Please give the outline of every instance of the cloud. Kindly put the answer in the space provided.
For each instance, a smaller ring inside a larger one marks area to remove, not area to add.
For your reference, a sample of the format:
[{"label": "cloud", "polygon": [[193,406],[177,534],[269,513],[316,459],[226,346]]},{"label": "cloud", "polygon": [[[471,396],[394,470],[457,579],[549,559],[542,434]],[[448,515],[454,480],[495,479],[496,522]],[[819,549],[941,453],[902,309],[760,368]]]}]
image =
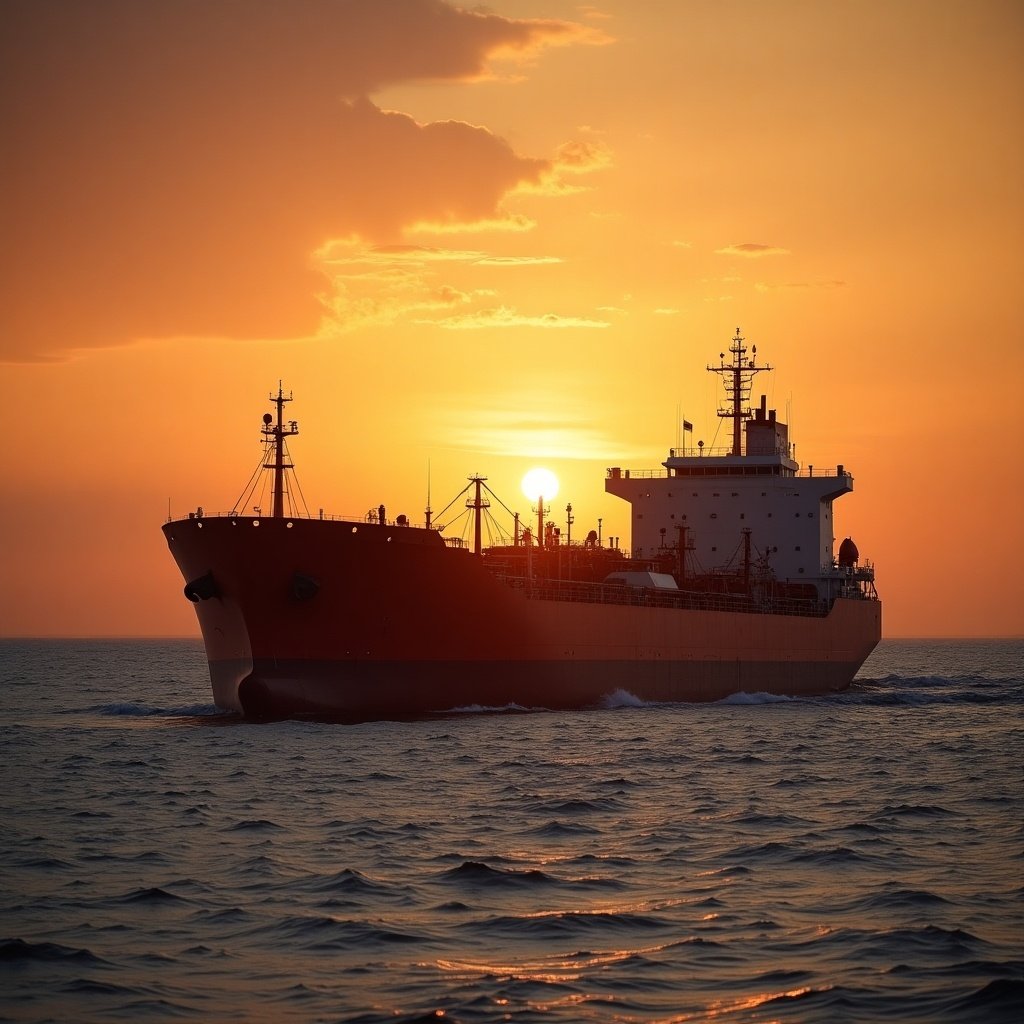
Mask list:
[{"label": "cloud", "polygon": [[563,261],[560,257],[544,256],[487,256],[477,261],[479,265],[494,266],[513,266],[542,265],[562,263]]},{"label": "cloud", "polygon": [[143,336],[297,337],[310,333],[319,315],[317,263],[309,255],[329,239],[356,235],[376,241],[395,239],[414,226],[438,232],[530,227],[502,204],[518,187],[542,187],[563,163],[597,161],[580,150],[546,160],[521,156],[487,128],[458,121],[418,122],[402,112],[382,110],[367,97],[389,83],[414,80],[472,80],[487,76],[494,60],[534,61],[546,47],[609,41],[589,27],[551,19],[515,19],[458,8],[443,0],[296,0],[288,5],[269,0],[104,0],[100,3],[69,3],[62,0],[6,0],[0,44],[0,107],[4,112],[5,159],[0,167],[0,215],[6,228],[1,259],[0,358],[41,362],[62,351],[124,343]]},{"label": "cloud", "polygon": [[322,338],[362,327],[387,325],[427,311],[447,310],[490,296],[490,292],[469,291],[436,279],[440,268],[475,264],[486,254],[475,250],[452,250],[412,245],[369,245],[355,237],[333,240],[316,251],[315,257],[330,283],[330,291],[319,296],[324,314],[319,333]]},{"label": "cloud", "polygon": [[358,328],[389,325],[423,313],[450,310],[490,295],[486,292],[467,292],[448,284],[440,284],[430,287],[418,275],[396,272],[390,279],[378,277],[369,282],[364,278],[356,278],[352,284],[337,282],[333,294],[322,300],[326,315],[323,319],[318,334],[325,339]]},{"label": "cloud", "polygon": [[846,282],[839,280],[823,280],[811,282],[793,282],[781,284],[771,284],[763,282],[757,282],[754,286],[756,290],[763,293],[780,290],[791,289],[833,289],[845,287]]},{"label": "cloud", "polygon": [[464,330],[516,327],[523,327],[553,329],[570,328],[604,328],[610,326],[610,322],[572,316],[564,316],[552,313],[536,315],[522,314],[508,307],[497,307],[461,315],[457,315],[439,320],[422,320],[418,322],[447,329]]},{"label": "cloud", "polygon": [[581,5],[577,8],[581,16],[596,20],[611,20],[613,15],[600,9],[587,5]]},{"label": "cloud", "polygon": [[423,266],[430,263],[447,262],[461,263],[478,261],[486,258],[486,254],[476,250],[455,250],[409,244],[374,245],[366,244],[357,235],[342,239],[334,239],[322,246],[314,255],[322,265],[332,267],[355,266],[381,266],[385,267],[406,266]]},{"label": "cloud", "polygon": [[450,211],[446,212],[447,220],[421,220],[407,227],[405,232],[413,234],[462,234],[501,231],[514,232],[524,232],[532,230],[536,225],[535,221],[521,214],[515,214],[498,210],[498,216],[467,220]]},{"label": "cloud", "polygon": [[485,266],[514,266],[556,264],[563,262],[560,257],[524,255],[493,255],[480,250],[457,250],[407,244],[367,246],[357,237],[333,240],[317,251],[316,256],[323,265],[333,267],[356,266],[414,266],[418,267],[439,263],[458,263]]},{"label": "cloud", "polygon": [[559,146],[550,165],[539,176],[539,180],[525,179],[516,186],[514,194],[561,196],[587,191],[589,187],[569,179],[604,169],[612,165],[612,152],[604,142],[597,140],[574,140]]},{"label": "cloud", "polygon": [[749,242],[729,245],[715,250],[716,255],[739,256],[750,258],[757,258],[767,256],[788,255],[790,251],[784,248],[775,246]]},{"label": "cloud", "polygon": [[[477,408],[467,410],[464,394],[455,401],[444,396],[423,418],[437,427],[440,442],[455,448],[489,455],[539,459],[607,459],[610,452],[623,453],[622,438],[612,439],[594,426],[593,419],[576,400],[564,393],[541,390],[510,391],[482,396]],[[458,408],[457,417],[451,411]]]},{"label": "cloud", "polygon": [[[402,322],[449,327],[496,326],[518,326],[512,316],[477,308],[460,315],[439,320],[422,317],[424,313],[451,310],[456,307],[481,307],[484,302],[492,303],[499,292],[488,284],[498,276],[525,267],[547,266],[563,262],[559,257],[523,254],[513,255],[492,254],[478,249],[453,249],[409,244],[371,245],[355,236],[331,241],[317,251],[316,258],[330,284],[330,291],[320,296],[324,314],[319,334],[323,338],[360,328]],[[521,320],[536,326],[569,326],[592,325],[578,318],[559,317],[556,324],[546,317]]]}]

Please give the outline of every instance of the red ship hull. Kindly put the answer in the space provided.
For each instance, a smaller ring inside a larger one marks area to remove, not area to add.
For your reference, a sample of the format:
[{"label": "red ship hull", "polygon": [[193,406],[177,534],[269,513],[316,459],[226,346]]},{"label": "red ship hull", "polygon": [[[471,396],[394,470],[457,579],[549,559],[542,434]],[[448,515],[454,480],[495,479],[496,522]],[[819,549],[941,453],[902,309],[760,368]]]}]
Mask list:
[{"label": "red ship hull", "polygon": [[838,598],[824,614],[790,614],[732,609],[727,599],[708,599],[705,607],[685,607],[663,595],[585,584],[562,578],[506,577],[488,568],[487,557],[448,548],[434,530],[328,520],[218,517],[181,520],[164,525],[167,542],[197,605],[217,706],[261,718],[306,714],[358,718],[427,714],[466,707],[580,708],[597,705],[620,690],[644,701],[712,701],[740,691],[812,696],[846,688],[881,637],[881,605],[876,599]]}]

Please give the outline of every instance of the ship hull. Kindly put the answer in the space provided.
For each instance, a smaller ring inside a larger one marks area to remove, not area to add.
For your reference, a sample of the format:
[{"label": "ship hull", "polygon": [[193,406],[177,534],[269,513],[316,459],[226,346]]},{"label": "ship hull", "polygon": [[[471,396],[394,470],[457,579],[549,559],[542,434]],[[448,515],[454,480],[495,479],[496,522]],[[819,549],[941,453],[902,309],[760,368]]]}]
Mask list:
[{"label": "ship hull", "polygon": [[362,719],[427,714],[463,708],[582,708],[632,697],[644,702],[714,701],[744,691],[800,696],[835,692],[847,687],[881,635],[880,602],[840,598],[821,616],[658,606],[638,597],[634,604],[585,601],[570,581],[547,582],[543,593],[525,581],[503,580],[485,568],[480,557],[448,549],[433,531],[331,521],[215,518],[167,523],[163,531],[186,582],[207,581],[193,594],[208,656],[215,703],[257,718],[308,714]]}]

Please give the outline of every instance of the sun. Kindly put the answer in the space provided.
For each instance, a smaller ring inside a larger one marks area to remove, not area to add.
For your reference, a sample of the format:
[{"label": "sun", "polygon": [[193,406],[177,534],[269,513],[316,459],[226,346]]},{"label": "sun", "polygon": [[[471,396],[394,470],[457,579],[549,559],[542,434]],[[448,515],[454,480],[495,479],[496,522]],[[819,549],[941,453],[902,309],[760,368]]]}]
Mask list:
[{"label": "sun", "polygon": [[531,469],[524,475],[521,485],[524,495],[533,502],[537,502],[542,497],[547,503],[556,497],[559,489],[558,479],[553,472],[545,468],[537,467]]}]

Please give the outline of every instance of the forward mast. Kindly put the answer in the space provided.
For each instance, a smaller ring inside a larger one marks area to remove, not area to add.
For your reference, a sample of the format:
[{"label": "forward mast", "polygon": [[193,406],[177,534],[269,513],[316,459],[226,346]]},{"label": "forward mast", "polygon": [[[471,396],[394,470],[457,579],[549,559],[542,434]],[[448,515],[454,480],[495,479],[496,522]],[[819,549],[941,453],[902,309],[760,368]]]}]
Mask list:
[{"label": "forward mast", "polygon": [[277,405],[276,423],[271,413],[264,414],[262,431],[271,459],[264,463],[264,468],[273,471],[273,493],[272,518],[284,518],[284,480],[286,471],[294,468],[293,464],[286,461],[285,438],[299,434],[297,421],[291,420],[286,425],[283,416],[283,410],[285,403],[292,401],[292,393],[285,395],[280,381],[277,395],[270,394],[270,401]]}]

